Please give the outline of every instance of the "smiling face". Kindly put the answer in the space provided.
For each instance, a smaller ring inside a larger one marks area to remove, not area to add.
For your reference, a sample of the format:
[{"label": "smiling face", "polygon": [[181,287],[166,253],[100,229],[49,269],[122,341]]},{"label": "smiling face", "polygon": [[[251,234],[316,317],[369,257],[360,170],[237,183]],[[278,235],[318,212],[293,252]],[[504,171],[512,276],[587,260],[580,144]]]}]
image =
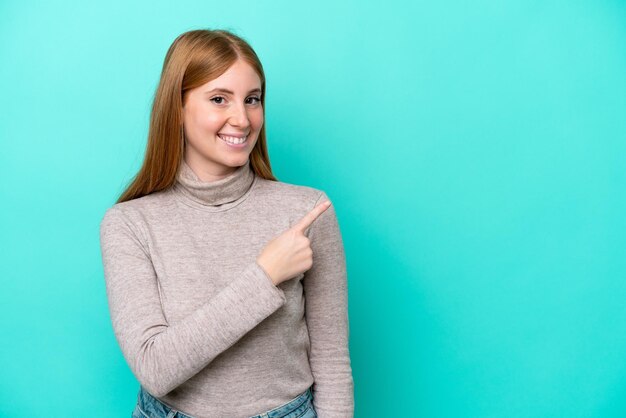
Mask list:
[{"label": "smiling face", "polygon": [[217,78],[188,92],[183,107],[183,125],[185,137],[184,160],[202,181],[214,181],[226,177],[239,167],[247,163],[250,154],[255,145],[264,122],[263,110],[261,100],[261,79],[252,66],[239,58],[229,69]]}]

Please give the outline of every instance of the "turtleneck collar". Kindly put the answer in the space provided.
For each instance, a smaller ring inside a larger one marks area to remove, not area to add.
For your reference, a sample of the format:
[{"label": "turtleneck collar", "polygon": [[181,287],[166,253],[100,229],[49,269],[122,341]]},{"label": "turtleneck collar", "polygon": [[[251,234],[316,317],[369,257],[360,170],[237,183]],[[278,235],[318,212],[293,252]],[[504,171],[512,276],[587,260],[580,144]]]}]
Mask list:
[{"label": "turtleneck collar", "polygon": [[183,159],[177,177],[174,189],[188,198],[197,203],[206,207],[219,206],[234,202],[243,197],[250,190],[255,178],[255,174],[250,165],[250,159],[244,165],[237,168],[235,172],[226,177],[216,181],[208,182],[204,182],[194,173],[189,165]]}]

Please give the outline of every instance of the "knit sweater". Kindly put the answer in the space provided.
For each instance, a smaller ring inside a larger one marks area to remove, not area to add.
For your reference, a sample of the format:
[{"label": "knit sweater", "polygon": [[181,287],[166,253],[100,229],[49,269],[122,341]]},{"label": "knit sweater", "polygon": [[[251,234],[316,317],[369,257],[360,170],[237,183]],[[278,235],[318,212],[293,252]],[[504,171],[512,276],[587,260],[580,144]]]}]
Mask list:
[{"label": "knit sweater", "polygon": [[302,274],[276,285],[255,259],[270,240],[282,233],[328,197],[325,192],[309,187],[264,179],[253,172],[249,160],[232,174],[218,181],[203,182],[183,160],[175,184],[168,189],[114,205],[105,212],[100,224],[100,241],[109,310],[115,337],[131,370],[143,388],[167,405],[188,415],[200,418],[245,418],[265,412],[290,401],[313,384],[314,406],[320,418],[353,417],[353,380],[348,346],[349,334],[346,262],[341,234],[333,204],[321,214],[306,231],[313,253],[313,267]]}]

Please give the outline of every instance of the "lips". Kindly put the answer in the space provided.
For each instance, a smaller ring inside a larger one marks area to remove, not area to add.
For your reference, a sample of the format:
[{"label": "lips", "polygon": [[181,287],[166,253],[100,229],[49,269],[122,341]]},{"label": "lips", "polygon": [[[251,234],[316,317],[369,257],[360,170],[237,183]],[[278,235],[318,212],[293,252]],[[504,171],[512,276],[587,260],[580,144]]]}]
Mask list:
[{"label": "lips", "polygon": [[232,137],[239,138],[241,138],[248,135],[241,133],[223,133],[221,132],[217,135]]}]

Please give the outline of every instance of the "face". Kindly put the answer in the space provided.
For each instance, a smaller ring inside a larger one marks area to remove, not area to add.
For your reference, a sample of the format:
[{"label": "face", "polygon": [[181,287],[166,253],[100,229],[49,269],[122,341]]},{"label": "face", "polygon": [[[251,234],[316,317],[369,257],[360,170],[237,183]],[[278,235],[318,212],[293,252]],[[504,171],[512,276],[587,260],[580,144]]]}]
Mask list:
[{"label": "face", "polygon": [[183,108],[183,125],[185,137],[185,146],[184,159],[193,171],[204,181],[214,181],[226,177],[247,162],[250,154],[255,145],[264,122],[261,100],[261,79],[253,68],[240,58],[227,71],[217,78],[188,92]]}]

